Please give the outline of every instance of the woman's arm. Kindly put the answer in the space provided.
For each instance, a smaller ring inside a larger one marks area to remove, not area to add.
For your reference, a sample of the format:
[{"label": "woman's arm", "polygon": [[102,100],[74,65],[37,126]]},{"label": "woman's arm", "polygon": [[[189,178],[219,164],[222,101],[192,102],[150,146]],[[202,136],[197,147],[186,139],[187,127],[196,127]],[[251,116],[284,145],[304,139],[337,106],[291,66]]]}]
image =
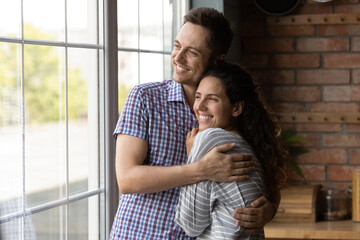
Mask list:
[{"label": "woman's arm", "polygon": [[183,230],[191,237],[195,237],[200,235],[211,223],[211,201],[210,194],[211,182],[207,181],[203,181],[198,183],[193,184],[182,187],[179,198],[179,201],[176,209],[175,222],[182,227]]}]

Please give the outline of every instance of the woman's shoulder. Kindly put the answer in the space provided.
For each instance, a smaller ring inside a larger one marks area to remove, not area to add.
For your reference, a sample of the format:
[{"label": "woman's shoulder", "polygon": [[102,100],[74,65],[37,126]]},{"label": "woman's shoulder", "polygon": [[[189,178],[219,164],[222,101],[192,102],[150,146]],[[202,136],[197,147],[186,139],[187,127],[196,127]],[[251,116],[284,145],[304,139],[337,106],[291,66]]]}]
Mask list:
[{"label": "woman's shoulder", "polygon": [[243,139],[240,135],[230,132],[221,128],[208,128],[198,133],[201,137],[209,139],[215,139],[219,137],[223,138],[221,139],[241,140]]}]

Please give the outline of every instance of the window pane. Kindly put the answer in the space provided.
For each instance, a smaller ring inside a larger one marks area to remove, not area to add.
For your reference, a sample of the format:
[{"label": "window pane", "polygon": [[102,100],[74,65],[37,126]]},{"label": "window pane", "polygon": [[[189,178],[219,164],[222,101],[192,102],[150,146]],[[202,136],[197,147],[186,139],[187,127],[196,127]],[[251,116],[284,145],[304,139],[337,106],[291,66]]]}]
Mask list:
[{"label": "window pane", "polygon": [[78,0],[76,1],[67,1],[67,6],[68,10],[67,15],[68,19],[67,23],[68,31],[68,42],[77,42],[97,44],[97,0]]},{"label": "window pane", "polygon": [[[33,224],[35,228],[36,232],[36,240],[61,240],[66,239],[65,237],[66,231],[65,233],[66,219],[66,206],[62,206],[55,208],[42,212],[31,215]],[[72,239],[71,237],[67,239]]]},{"label": "window pane", "polygon": [[26,191],[27,195],[37,194],[38,198],[28,198],[29,207],[37,204],[57,199],[64,196],[64,185],[66,178],[66,143],[65,106],[64,63],[64,48],[30,45],[24,45],[24,56],[25,74],[24,78],[25,112],[26,119],[25,130],[25,174]]},{"label": "window pane", "polygon": [[[21,218],[13,219],[7,222],[0,224],[0,239],[4,240],[17,239],[35,240],[35,231],[31,216],[27,216],[23,218]],[[22,237],[25,236],[25,238]]]},{"label": "window pane", "polygon": [[164,26],[164,51],[172,51],[172,37],[174,29],[172,28],[173,14],[173,5],[172,1],[164,1],[164,18],[163,22]]},{"label": "window pane", "polygon": [[171,55],[167,54],[165,54],[164,57],[164,79],[172,79],[172,70]]},{"label": "window pane", "polygon": [[94,240],[99,240],[100,230],[99,214],[100,212],[99,196],[93,196],[93,197],[75,202],[74,202],[69,205],[68,232],[69,239],[76,240],[81,240],[85,239]]},{"label": "window pane", "polygon": [[118,43],[119,47],[126,48],[138,48],[138,1],[119,0],[117,1],[118,11],[117,9],[118,15]]},{"label": "window pane", "polygon": [[68,113],[69,133],[68,137],[69,153],[69,176],[70,186],[69,190],[70,194],[78,193],[99,187],[98,186],[99,180],[99,138],[98,133],[99,125],[98,120],[99,108],[98,104],[99,100],[98,95],[98,63],[97,59],[98,51],[95,49],[83,49],[69,48],[68,53],[69,62],[68,73]]},{"label": "window pane", "polygon": [[118,55],[118,65],[119,63],[118,72],[118,79],[119,77],[118,86],[119,112],[120,112],[124,104],[126,98],[129,92],[132,88],[134,86],[139,83],[138,82],[138,53],[136,52],[119,52]]},{"label": "window pane", "polygon": [[157,50],[163,50],[163,15],[162,11],[163,9],[162,0],[154,0],[150,1],[146,0],[140,0],[140,10],[139,14],[140,18],[140,49]]},{"label": "window pane", "polygon": [[24,5],[24,37],[30,39],[53,40],[64,41],[65,39],[64,28],[65,30],[65,0],[27,0],[23,1]]},{"label": "window pane", "polygon": [[140,56],[140,83],[155,82],[163,81],[164,80],[163,71],[163,64],[164,66],[163,59],[163,55],[161,54],[149,53],[141,53]]},{"label": "window pane", "polygon": [[21,200],[23,186],[22,155],[22,145],[21,108],[22,101],[21,96],[21,74],[20,70],[21,60],[21,46],[17,44],[7,43],[0,43],[0,130],[0,144],[1,148],[0,155],[0,216],[20,211],[22,205],[12,204],[13,201]]},{"label": "window pane", "polygon": [[21,0],[10,0],[12,1],[4,0],[0,0],[0,12],[0,36],[11,37],[15,37],[20,38],[21,36]]}]

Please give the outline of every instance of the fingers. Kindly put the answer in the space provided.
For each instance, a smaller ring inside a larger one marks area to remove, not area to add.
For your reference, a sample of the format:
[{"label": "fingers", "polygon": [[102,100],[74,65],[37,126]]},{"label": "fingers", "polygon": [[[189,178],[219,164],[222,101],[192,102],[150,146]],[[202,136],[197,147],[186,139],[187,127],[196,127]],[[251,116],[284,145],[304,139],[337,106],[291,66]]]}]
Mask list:
[{"label": "fingers", "polygon": [[267,203],[268,201],[266,197],[263,196],[255,200],[251,203],[251,206],[255,208],[260,207]]},{"label": "fingers", "polygon": [[235,143],[230,143],[232,144],[225,144],[218,146],[214,148],[215,151],[224,153],[229,151],[233,149],[235,147]]}]

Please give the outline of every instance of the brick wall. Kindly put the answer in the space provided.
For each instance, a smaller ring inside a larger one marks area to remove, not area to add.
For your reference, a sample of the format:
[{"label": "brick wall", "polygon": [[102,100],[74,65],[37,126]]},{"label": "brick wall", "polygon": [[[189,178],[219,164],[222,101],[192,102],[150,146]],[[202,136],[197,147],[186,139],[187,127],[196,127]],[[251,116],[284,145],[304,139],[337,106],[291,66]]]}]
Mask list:
[{"label": "brick wall", "polygon": [[[261,85],[274,111],[279,112],[338,113],[345,112],[359,113],[360,109],[360,24],[349,24],[315,25],[311,24],[301,25],[279,25],[267,23],[268,16],[256,8],[251,0],[242,0],[239,7],[240,15],[240,21],[235,22],[238,27],[236,44],[239,48],[233,48],[231,56],[238,56],[241,63],[248,67]],[[319,183],[325,186],[340,187],[346,188],[351,182],[351,173],[353,169],[360,167],[360,123],[292,123],[282,124],[284,128],[294,125],[299,133],[307,137],[306,147],[310,151],[297,159],[309,183]],[[317,3],[310,0],[303,0],[290,15],[348,13],[360,13],[360,4],[358,0],[334,0],[329,3]],[[300,178],[291,173],[292,182],[300,182]]]}]

